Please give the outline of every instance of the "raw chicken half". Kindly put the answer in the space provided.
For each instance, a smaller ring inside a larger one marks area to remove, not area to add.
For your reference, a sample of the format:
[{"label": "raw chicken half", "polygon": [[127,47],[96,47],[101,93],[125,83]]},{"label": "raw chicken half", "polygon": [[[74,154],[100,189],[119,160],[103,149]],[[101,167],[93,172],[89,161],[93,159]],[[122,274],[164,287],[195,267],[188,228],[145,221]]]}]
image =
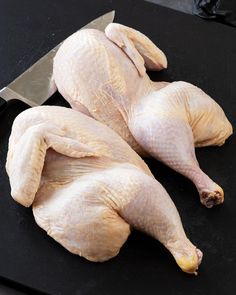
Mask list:
[{"label": "raw chicken half", "polygon": [[118,24],[113,23],[107,26],[105,33],[92,29],[81,30],[70,36],[59,49],[54,60],[54,78],[59,91],[75,110],[79,110],[112,128],[136,151],[141,155],[150,155],[192,180],[199,192],[201,201],[207,208],[222,203],[224,199],[223,189],[207,176],[201,169],[195,155],[194,147],[199,147],[211,145],[222,145],[232,133],[232,127],[220,106],[204,92],[192,84],[180,81],[171,83],[165,82],[152,82],[146,73],[146,68],[152,70],[160,70],[167,67],[167,60],[163,52],[152,43],[146,36],[134,29]]},{"label": "raw chicken half", "polygon": [[27,207],[32,205],[35,220],[48,234],[70,251],[93,261],[105,261],[117,255],[130,233],[132,227],[143,231],[161,242],[172,254],[182,270],[189,273],[196,273],[203,254],[186,237],[178,212],[168,194],[159,182],[155,180],[147,166],[142,160],[121,137],[108,127],[81,113],[64,107],[48,106],[42,106],[29,109],[23,112],[15,119],[10,137],[6,168],[10,179],[12,197],[21,204]]}]

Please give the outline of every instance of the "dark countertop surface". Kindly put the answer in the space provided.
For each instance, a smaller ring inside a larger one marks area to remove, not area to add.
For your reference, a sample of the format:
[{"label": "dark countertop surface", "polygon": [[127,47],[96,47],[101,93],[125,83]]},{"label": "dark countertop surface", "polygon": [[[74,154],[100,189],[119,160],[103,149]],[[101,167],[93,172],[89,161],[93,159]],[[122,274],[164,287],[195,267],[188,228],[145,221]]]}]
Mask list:
[{"label": "dark countertop surface", "polygon": [[[170,254],[157,241],[138,232],[133,232],[117,257],[105,263],[96,264],[69,253],[35,224],[31,210],[18,205],[11,199],[8,179],[4,168],[9,134],[13,118],[26,107],[21,102],[12,105],[12,110],[0,117],[0,277],[14,287],[10,280],[42,292],[59,295],[118,294],[201,295],[235,294],[236,290],[235,284],[236,270],[235,266],[236,250],[236,238],[235,234],[236,216],[235,212],[236,204],[235,192],[236,186],[236,143],[234,134],[223,146],[198,149],[197,154],[202,169],[225,189],[225,204],[216,208],[207,209],[200,205],[198,194],[192,183],[153,159],[146,160],[156,178],[161,182],[170,194],[178,209],[188,236],[205,253],[198,277],[187,275],[180,271]],[[221,104],[232,124],[236,127],[236,89],[235,85],[236,69],[236,29],[220,24],[207,22],[195,17],[139,0],[80,0],[56,1],[0,0],[0,88],[5,86],[48,51],[69,35],[88,22],[106,12],[116,9],[115,21],[134,27],[150,37],[167,55],[169,62],[169,68],[161,73],[155,73],[150,76],[156,80],[184,80],[199,86]],[[48,103],[63,105],[63,100],[56,94]]]}]

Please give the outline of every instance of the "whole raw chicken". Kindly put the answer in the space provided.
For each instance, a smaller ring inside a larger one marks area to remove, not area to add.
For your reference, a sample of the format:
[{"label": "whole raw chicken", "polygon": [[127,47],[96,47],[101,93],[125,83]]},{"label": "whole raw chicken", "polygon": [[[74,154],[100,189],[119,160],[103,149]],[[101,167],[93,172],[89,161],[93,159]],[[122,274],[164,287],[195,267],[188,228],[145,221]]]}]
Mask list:
[{"label": "whole raw chicken", "polygon": [[54,78],[59,91],[68,101],[74,109],[81,111],[112,128],[136,151],[141,155],[149,154],[192,180],[199,192],[201,202],[208,207],[222,203],[224,199],[223,189],[207,176],[201,169],[196,158],[194,146],[199,147],[211,145],[222,145],[232,133],[232,127],[220,106],[204,92],[195,86],[182,81],[170,83],[164,82],[152,82],[146,73],[146,68],[152,70],[160,70],[167,67],[167,61],[164,53],[153,44],[146,36],[131,28],[114,23],[107,26],[105,33],[91,29],[82,30],[69,37],[62,45],[56,55],[54,62]]},{"label": "whole raw chicken", "polygon": [[108,127],[81,113],[64,107],[48,106],[42,106],[29,109],[23,112],[15,119],[10,137],[6,168],[10,179],[12,197],[18,202],[27,207],[33,204],[33,213],[36,221],[47,233],[71,252],[82,256],[92,261],[105,261],[117,255],[121,247],[129,236],[131,227],[144,231],[160,241],[172,254],[183,271],[190,273],[195,273],[201,261],[202,253],[187,238],[183,229],[179,215],[171,199],[163,187],[153,177],[147,166],[142,160],[121,137]]}]

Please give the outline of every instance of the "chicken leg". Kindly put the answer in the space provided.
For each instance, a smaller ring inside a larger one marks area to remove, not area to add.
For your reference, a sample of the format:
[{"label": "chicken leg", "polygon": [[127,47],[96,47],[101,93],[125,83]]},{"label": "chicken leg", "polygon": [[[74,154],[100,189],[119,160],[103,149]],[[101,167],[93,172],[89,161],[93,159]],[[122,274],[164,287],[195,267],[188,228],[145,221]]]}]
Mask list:
[{"label": "chicken leg", "polygon": [[171,252],[180,268],[187,273],[195,273],[202,259],[202,253],[187,239],[182,226],[179,215],[172,201],[162,186],[152,178],[131,165],[125,164],[114,165],[110,168],[101,170],[90,175],[83,176],[79,179],[58,189],[50,188],[47,184],[41,187],[36,196],[33,206],[33,210],[36,221],[51,236],[71,252],[82,256],[91,261],[105,261],[117,255],[130,233],[130,227],[138,229],[152,236],[159,241]]},{"label": "chicken leg", "polygon": [[[170,167],[180,173],[192,180],[196,186],[200,195],[200,202],[210,209],[214,205],[222,203],[224,199],[224,194],[222,188],[209,178],[200,168],[195,155],[194,145],[199,146],[213,144],[222,145],[230,132],[231,128],[220,107],[212,102],[211,98],[204,93],[199,89],[188,83],[182,82],[176,82],[168,85],[158,91],[152,93],[143,100],[138,103],[129,121],[129,127],[135,138],[144,149],[150,154]],[[198,105],[202,99],[202,106]]]}]

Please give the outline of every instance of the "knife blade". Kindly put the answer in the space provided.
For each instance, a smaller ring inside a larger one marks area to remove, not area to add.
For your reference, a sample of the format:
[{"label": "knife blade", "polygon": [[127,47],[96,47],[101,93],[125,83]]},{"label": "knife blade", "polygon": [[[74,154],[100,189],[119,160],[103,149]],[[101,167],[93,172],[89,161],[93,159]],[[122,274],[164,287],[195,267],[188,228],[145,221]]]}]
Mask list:
[{"label": "knife blade", "polygon": [[[50,97],[55,93],[57,89],[54,82],[52,77],[53,69],[53,59],[56,53],[60,46],[64,42],[61,42],[24,72],[8,85],[0,90],[0,97],[6,101],[6,102],[13,99],[17,99],[22,101],[32,107],[37,106],[42,104]],[[92,28],[104,31],[106,26],[113,21],[115,15],[115,11],[113,10],[95,19],[84,26],[80,29]]]}]

